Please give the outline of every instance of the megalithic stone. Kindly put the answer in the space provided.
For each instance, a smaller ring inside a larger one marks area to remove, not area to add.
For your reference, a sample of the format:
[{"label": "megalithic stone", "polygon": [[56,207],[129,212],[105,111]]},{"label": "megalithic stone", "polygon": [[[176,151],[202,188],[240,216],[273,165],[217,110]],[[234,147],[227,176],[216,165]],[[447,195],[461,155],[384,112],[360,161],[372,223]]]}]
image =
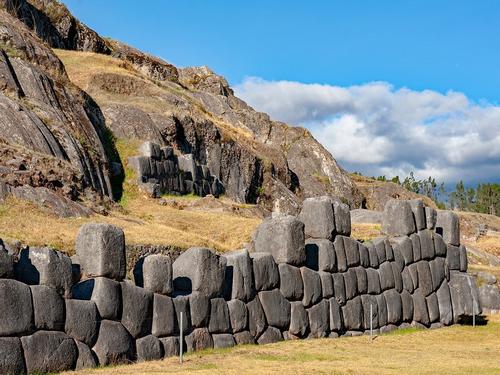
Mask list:
[{"label": "megalithic stone", "polygon": [[304,230],[306,238],[319,238],[333,240],[335,233],[335,221],[333,203],[332,199],[326,196],[320,197],[308,198],[303,201],[302,209],[298,217],[298,219],[304,223]]},{"label": "megalithic stone", "polygon": [[460,234],[459,219],[457,214],[451,211],[438,211],[437,214],[436,226],[435,229],[437,233],[441,235],[446,243],[456,246],[460,246]]},{"label": "megalithic stone", "polygon": [[402,200],[390,199],[386,203],[382,217],[382,230],[385,234],[395,236],[405,236],[416,232],[416,228],[411,207],[407,201]]}]

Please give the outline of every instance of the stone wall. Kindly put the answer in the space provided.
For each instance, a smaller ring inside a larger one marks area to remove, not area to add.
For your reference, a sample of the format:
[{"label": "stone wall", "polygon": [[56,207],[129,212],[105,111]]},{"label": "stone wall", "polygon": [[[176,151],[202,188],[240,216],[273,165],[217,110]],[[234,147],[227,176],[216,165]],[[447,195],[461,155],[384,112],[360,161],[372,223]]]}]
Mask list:
[{"label": "stone wall", "polygon": [[193,194],[201,196],[211,195],[218,197],[224,192],[224,188],[217,176],[212,175],[207,165],[199,165],[194,159],[193,154],[187,154],[175,155],[172,147],[163,147],[151,142],[145,142],[140,149],[141,155],[129,158],[128,163],[135,173],[140,187],[153,197],[159,197],[163,194]]},{"label": "stone wall", "polygon": [[155,254],[140,258],[134,269],[134,283],[124,279],[126,266],[124,233],[118,228],[104,224],[86,224],[79,230],[74,260],[50,248],[23,249],[16,258],[0,249],[0,373],[37,373],[158,359],[179,354],[180,314],[183,313],[184,348],[187,352],[208,348],[222,348],[240,344],[263,344],[290,339],[364,334],[372,325],[377,333],[410,326],[437,327],[458,323],[464,316],[481,313],[475,280],[467,274],[466,249],[459,244],[458,218],[453,212],[428,210],[418,201],[389,201],[383,215],[383,227],[388,236],[364,244],[352,239],[349,208],[339,201],[324,197],[307,199],[299,216],[276,216],[265,220],[255,232],[251,248],[221,255],[204,248],[192,248],[179,255],[174,262],[170,256]]}]

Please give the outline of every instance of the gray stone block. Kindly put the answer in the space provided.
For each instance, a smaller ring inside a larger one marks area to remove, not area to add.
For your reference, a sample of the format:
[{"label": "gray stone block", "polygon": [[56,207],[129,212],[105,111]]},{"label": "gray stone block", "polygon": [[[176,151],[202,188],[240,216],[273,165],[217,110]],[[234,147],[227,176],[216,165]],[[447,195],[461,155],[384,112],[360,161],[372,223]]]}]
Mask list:
[{"label": "gray stone block", "polygon": [[456,246],[460,246],[460,234],[459,219],[457,214],[451,211],[438,211],[437,214],[436,224],[435,231],[442,236],[445,243]]},{"label": "gray stone block", "polygon": [[369,258],[370,260],[370,267],[374,268],[378,268],[380,263],[377,251],[373,243],[368,243],[367,245]]},{"label": "gray stone block", "polygon": [[0,246],[0,278],[13,278],[14,276],[14,265],[12,256],[5,250]]},{"label": "gray stone block", "polygon": [[85,224],[79,230],[76,241],[76,251],[82,270],[86,275],[94,277],[103,276],[120,281],[125,277],[126,271],[125,238],[123,231],[119,228],[108,224]]},{"label": "gray stone block", "polygon": [[431,273],[433,289],[435,291],[438,289],[442,282],[445,278],[445,269],[446,265],[445,263],[445,259],[440,257],[438,257],[433,260],[429,262],[430,269]]},{"label": "gray stone block", "polygon": [[65,328],[64,329],[67,335],[92,347],[96,342],[99,329],[100,318],[95,303],[92,301],[68,299],[65,304],[66,312]]},{"label": "gray stone block", "polygon": [[100,326],[98,339],[93,349],[98,358],[100,367],[115,364],[122,364],[129,363],[134,357],[134,344],[133,339],[123,325],[119,322],[107,320],[102,320]]},{"label": "gray stone block", "polygon": [[140,146],[139,151],[140,155],[146,157],[154,159],[160,160],[161,158],[162,153],[159,145],[152,142],[146,141],[148,142],[145,142]]},{"label": "gray stone block", "polygon": [[330,327],[329,304],[327,300],[323,299],[318,303],[307,309],[309,320],[309,324],[310,332],[309,337],[319,338],[322,337],[326,337],[329,332]]},{"label": "gray stone block", "polygon": [[398,267],[396,262],[392,262],[390,263],[393,271],[395,290],[399,293],[401,293],[403,289],[403,285],[402,274]]},{"label": "gray stone block", "polygon": [[290,321],[289,332],[295,336],[304,337],[308,331],[309,325],[309,320],[308,315],[306,310],[301,302],[296,301],[291,303],[291,316]]},{"label": "gray stone block", "polygon": [[414,291],[413,297],[414,313],[414,320],[419,323],[425,325],[423,326],[430,327],[430,321],[427,306],[426,299],[424,294],[419,288]]},{"label": "gray stone block", "polygon": [[405,261],[403,256],[401,253],[399,248],[397,247],[393,247],[394,261],[394,262],[397,267],[399,273],[401,273],[405,266]]},{"label": "gray stone block", "polygon": [[225,273],[225,289],[224,294],[227,299],[239,299],[245,301],[247,301],[253,298],[255,291],[253,276],[253,270],[251,258],[246,250],[242,250],[224,255],[227,262]]},{"label": "gray stone block", "polygon": [[171,336],[173,337],[169,337],[159,338],[162,347],[162,351],[165,359],[166,358],[175,356],[179,356],[180,345],[179,344],[179,337],[175,336]]},{"label": "gray stone block", "polygon": [[20,338],[14,337],[0,337],[0,372],[3,374],[22,374],[26,373],[26,370],[21,342]]},{"label": "gray stone block", "polygon": [[262,334],[258,339],[257,342],[260,345],[268,344],[277,342],[283,340],[283,337],[279,329],[274,327],[269,326]]},{"label": "gray stone block", "polygon": [[450,270],[460,270],[460,248],[457,246],[447,244],[447,249],[446,262]]},{"label": "gray stone block", "polygon": [[209,325],[209,329],[210,333],[227,333],[231,332],[231,326],[229,314],[229,310],[226,301],[222,298],[215,298],[211,300],[211,305]]},{"label": "gray stone block", "polygon": [[438,257],[446,257],[447,253],[447,247],[444,241],[440,235],[436,233],[433,232],[433,240],[434,244],[435,254]]},{"label": "gray stone block", "polygon": [[347,236],[351,236],[351,221],[350,210],[348,205],[343,203],[338,199],[333,199],[333,203],[335,219],[335,229],[338,234]]},{"label": "gray stone block", "polygon": [[436,294],[438,300],[438,304],[440,317],[440,322],[445,325],[450,325],[453,321],[453,317],[452,304],[449,287],[448,286],[448,281],[444,280],[437,291]]},{"label": "gray stone block", "polygon": [[15,275],[16,279],[26,284],[33,285],[45,285],[54,288],[57,292],[66,297],[69,297],[72,283],[72,269],[71,260],[69,257],[58,251],[46,247],[44,248],[33,248],[21,250],[18,262],[15,265]]},{"label": "gray stone block", "polygon": [[423,203],[421,199],[415,199],[413,200],[409,200],[408,202],[410,205],[413,215],[415,222],[416,228],[417,230],[421,230],[426,228],[426,217]]},{"label": "gray stone block", "polygon": [[334,294],[334,290],[332,274],[327,272],[320,271],[318,273],[320,277],[321,282],[322,296],[324,298],[331,298]]},{"label": "gray stone block", "polygon": [[144,336],[151,334],[153,310],[153,293],[134,285],[130,282],[122,282],[121,284],[123,308],[121,321],[124,326],[135,339]]},{"label": "gray stone block", "polygon": [[211,298],[220,296],[222,292],[222,288],[225,277],[226,259],[216,254],[210,249],[194,247],[184,252],[177,258],[173,264],[173,268],[174,286],[175,290],[182,291],[188,293],[196,291],[206,295]]},{"label": "gray stone block", "polygon": [[301,272],[299,268],[283,263],[278,265],[280,278],[280,290],[284,297],[290,300],[301,300],[303,297],[304,289]]},{"label": "gray stone block", "polygon": [[98,366],[98,361],[97,357],[87,345],[79,341],[75,341],[77,348],[78,354],[78,358],[75,367],[77,371],[90,368],[94,368]]},{"label": "gray stone block", "polygon": [[377,266],[381,264],[387,260],[387,255],[385,247],[385,238],[383,237],[378,237],[380,238],[375,238],[372,242],[374,247],[377,254],[378,264]]},{"label": "gray stone block", "polygon": [[402,303],[400,294],[394,289],[391,289],[384,292],[384,296],[387,304],[387,320],[389,324],[399,324],[402,320]]},{"label": "gray stone block", "polygon": [[422,260],[423,259],[429,260],[434,258],[435,254],[433,236],[431,231],[427,229],[423,230],[418,233],[420,239]]},{"label": "gray stone block", "polygon": [[346,299],[349,300],[354,298],[357,294],[357,278],[355,270],[351,267],[348,271],[343,274],[346,294]]},{"label": "gray stone block", "polygon": [[463,272],[467,272],[468,264],[467,253],[466,249],[464,245],[460,245],[459,250],[460,267],[460,271]]},{"label": "gray stone block", "polygon": [[368,249],[368,247],[363,244],[359,242],[358,243],[358,249],[360,260],[360,265],[365,268],[371,267],[370,266],[370,259]]},{"label": "gray stone block", "polygon": [[418,274],[418,268],[416,263],[414,263],[410,265],[409,264],[408,268],[413,284],[413,288],[416,289],[417,289],[419,285]]},{"label": "gray stone block", "polygon": [[500,291],[497,285],[493,284],[486,284],[479,287],[479,299],[480,305],[483,310],[489,309],[490,310],[500,310]]},{"label": "gray stone block", "polygon": [[379,323],[379,327],[383,327],[383,326],[387,325],[388,314],[387,307],[387,303],[383,293],[375,296],[377,301],[378,319]]},{"label": "gray stone block", "polygon": [[207,328],[195,328],[189,335],[185,336],[186,347],[186,351],[189,352],[213,348],[213,340],[212,336]]},{"label": "gray stone block", "polygon": [[359,294],[364,294],[368,292],[368,281],[367,274],[366,270],[362,267],[357,267],[353,270],[355,270],[357,279],[357,290]]},{"label": "gray stone block", "polygon": [[18,335],[29,332],[32,328],[33,316],[33,307],[30,289],[27,285],[12,279],[0,279],[0,318],[0,336]]},{"label": "gray stone block", "polygon": [[163,358],[163,353],[162,346],[160,340],[156,336],[152,335],[147,336],[143,337],[136,340],[137,361],[140,362],[144,361],[159,360]]},{"label": "gray stone block", "polygon": [[139,260],[134,268],[134,279],[137,286],[142,287],[154,293],[169,295],[173,292],[172,273],[172,259],[168,256],[157,254],[151,254]]},{"label": "gray stone block", "polygon": [[454,320],[455,323],[459,322],[462,317],[467,316],[472,316],[473,313],[477,314],[481,314],[482,311],[479,304],[479,292],[474,278],[470,275],[461,272],[453,271],[450,277],[449,286],[452,303]]},{"label": "gray stone block", "polygon": [[303,202],[302,210],[298,216],[299,220],[304,223],[304,230],[306,238],[320,238],[332,240],[335,234],[335,221],[333,203],[331,198],[325,196],[323,197],[306,198]]},{"label": "gray stone block", "polygon": [[232,332],[235,333],[246,330],[248,327],[248,313],[246,305],[243,301],[239,300],[232,300],[227,302]]},{"label": "gray stone block", "polygon": [[395,287],[394,275],[392,267],[390,262],[386,261],[387,262],[382,263],[379,268],[379,273],[381,289],[384,291]]},{"label": "gray stone block", "polygon": [[404,265],[408,265],[414,262],[413,255],[413,246],[412,242],[409,237],[403,236],[405,237],[397,237],[393,239],[394,243],[393,246],[395,253],[398,249],[404,260]]},{"label": "gray stone block", "polygon": [[386,238],[384,242],[385,246],[386,254],[386,260],[391,262],[394,261],[394,255],[392,247],[388,238]]},{"label": "gray stone block", "polygon": [[427,296],[431,294],[433,290],[432,275],[430,269],[429,263],[425,261],[421,261],[417,263],[418,276],[419,284],[419,288],[424,295]]},{"label": "gray stone block", "polygon": [[334,243],[334,248],[336,257],[337,269],[340,272],[345,272],[347,269],[347,261],[343,238],[342,236],[336,236]]},{"label": "gray stone block", "polygon": [[[306,267],[301,267],[300,269],[302,277],[304,289],[304,293],[302,301],[305,307],[310,306],[318,302],[322,297],[321,281],[320,277],[318,273]],[[273,326],[274,324],[269,323]]]},{"label": "gray stone block", "polygon": [[437,211],[434,209],[430,207],[425,207],[426,223],[426,225],[427,229],[434,230],[436,225],[437,215]]},{"label": "gray stone block", "polygon": [[416,230],[411,207],[408,201],[390,199],[386,203],[382,217],[382,230],[385,234],[395,236],[402,236],[409,235],[415,232]]},{"label": "gray stone block", "polygon": [[404,290],[401,294],[402,310],[402,320],[405,322],[412,322],[414,314],[413,299],[411,295],[408,291]]},{"label": "gray stone block", "polygon": [[344,277],[343,274],[337,273],[333,273],[332,276],[334,288],[334,296],[336,300],[339,305],[344,305],[347,299],[345,287]]},{"label": "gray stone block", "polygon": [[120,283],[111,279],[101,277],[85,280],[73,285],[72,290],[72,299],[89,300],[94,301],[102,319],[116,320],[120,318],[122,301],[121,298],[121,294]]},{"label": "gray stone block", "polygon": [[254,247],[256,252],[266,252],[272,254],[276,263],[287,263],[292,265],[301,266],[305,261],[305,249],[304,224],[296,218],[292,216],[279,216],[274,218],[266,219],[256,230],[253,237]]},{"label": "gray stone block", "polygon": [[[361,298],[363,314],[363,325],[365,329],[370,330],[370,319],[373,328],[378,328],[378,304],[375,296],[371,295],[362,295]],[[369,314],[371,310],[371,315]]]},{"label": "gray stone block", "polygon": [[152,326],[151,330],[152,334],[157,337],[161,337],[173,335],[175,331],[176,325],[176,319],[174,305],[171,297],[158,294],[154,294],[153,301],[153,307]]},{"label": "gray stone block", "polygon": [[421,246],[420,241],[420,237],[416,234],[415,233],[410,235],[410,240],[412,241],[413,253],[413,261],[416,262],[421,260],[422,258]]},{"label": "gray stone block", "polygon": [[363,327],[363,313],[361,297],[358,296],[351,300],[347,301],[345,306],[342,306],[342,312],[344,325],[346,330],[361,330]]},{"label": "gray stone block", "polygon": [[433,293],[426,297],[427,308],[428,308],[429,319],[431,323],[438,321],[440,319],[440,315],[437,297],[435,293]]},{"label": "gray stone block", "polygon": [[254,299],[247,304],[248,316],[249,326],[249,330],[253,337],[256,338],[261,335],[267,326],[266,317],[259,298],[255,297]]},{"label": "gray stone block", "polygon": [[413,293],[413,292],[415,288],[413,282],[413,280],[410,274],[408,267],[405,267],[402,272],[401,275],[403,283],[403,289],[409,292],[409,293]]},{"label": "gray stone block", "polygon": [[191,322],[192,326],[196,328],[204,327],[208,326],[210,314],[211,303],[210,299],[205,295],[198,292],[195,292],[189,295],[189,302]]},{"label": "gray stone block", "polygon": [[377,270],[372,268],[368,268],[367,270],[366,268],[367,280],[367,293],[372,294],[380,294],[381,290],[379,274]]},{"label": "gray stone block", "polygon": [[242,331],[244,332],[239,332],[234,334],[234,339],[237,345],[247,345],[254,344],[256,343],[254,338],[250,332],[248,331]]},{"label": "gray stone block", "polygon": [[33,305],[35,329],[40,330],[56,330],[63,331],[65,323],[65,304],[63,299],[56,291],[56,290],[47,286],[39,285],[34,285],[30,287],[31,291]]},{"label": "gray stone block", "polygon": [[74,340],[62,332],[52,331],[39,331],[30,336],[25,336],[21,338],[25,360],[27,373],[49,373],[60,372],[74,369],[77,361],[78,352]]},{"label": "gray stone block", "polygon": [[359,265],[360,263],[360,259],[358,247],[358,242],[355,240],[349,237],[343,237],[344,245],[348,267],[354,267]]},{"label": "gray stone block", "polygon": [[259,298],[263,309],[265,313],[266,319],[268,324],[282,329],[288,329],[290,322],[290,313],[291,309],[290,304],[283,296],[278,289],[275,289],[271,291],[265,291],[259,292]]},{"label": "gray stone block", "polygon": [[274,261],[274,259],[271,254],[267,253],[251,253],[250,256],[252,260],[253,266],[253,270],[255,287],[257,291],[266,290],[270,290],[279,287],[279,283],[280,277],[278,267]]},{"label": "gray stone block", "polygon": [[214,348],[216,349],[220,349],[232,347],[236,345],[234,338],[232,334],[214,334],[213,336]]},{"label": "gray stone block", "polygon": [[336,270],[336,257],[334,248],[332,242],[328,240],[324,239],[308,239],[305,244],[306,258],[306,266],[312,269],[317,271],[321,271],[332,272]]},{"label": "gray stone block", "polygon": [[342,331],[343,327],[342,314],[341,308],[336,299],[332,297],[329,301],[329,314],[330,330],[338,332]]}]

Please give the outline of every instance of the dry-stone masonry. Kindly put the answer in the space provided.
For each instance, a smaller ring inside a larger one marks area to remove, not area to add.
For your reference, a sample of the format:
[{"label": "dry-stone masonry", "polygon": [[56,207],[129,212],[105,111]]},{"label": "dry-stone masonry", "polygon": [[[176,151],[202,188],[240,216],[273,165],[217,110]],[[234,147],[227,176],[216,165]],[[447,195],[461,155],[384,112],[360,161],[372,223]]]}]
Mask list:
[{"label": "dry-stone masonry", "polygon": [[[350,238],[350,216],[348,207],[337,200],[324,197],[305,200],[303,209],[299,217],[277,216],[265,220],[256,231],[250,253],[245,250],[219,255],[207,248],[191,248],[174,260],[162,255],[150,255],[139,260],[134,270],[135,283],[125,279],[125,239],[121,229],[105,224],[87,224],[82,227],[77,236],[75,264],[64,254],[49,248],[24,249],[16,261],[6,253],[0,253],[0,374],[52,372],[136,361],[155,360],[179,354],[179,336],[182,327],[187,352],[208,348],[224,348],[239,344],[264,344],[288,339],[361,335],[372,325],[379,333],[410,325],[433,328],[460,322],[464,316],[481,313],[478,290],[473,278],[467,274],[466,250],[460,243],[458,220],[454,213],[427,209],[418,201],[389,201],[383,214],[383,227],[389,236],[362,243]],[[149,150],[158,159],[157,152],[171,155],[166,150]],[[81,269],[77,277],[72,279],[72,269]],[[184,324],[180,327],[181,311]]]},{"label": "dry-stone masonry", "polygon": [[163,194],[192,194],[203,196],[210,194],[217,197],[224,192],[224,188],[218,177],[212,175],[208,165],[202,165],[196,162],[193,154],[182,154],[176,155],[172,147],[161,147],[157,144],[150,142],[145,142],[140,148],[140,155],[128,158],[128,164],[135,172],[139,186],[153,197],[159,197]]}]

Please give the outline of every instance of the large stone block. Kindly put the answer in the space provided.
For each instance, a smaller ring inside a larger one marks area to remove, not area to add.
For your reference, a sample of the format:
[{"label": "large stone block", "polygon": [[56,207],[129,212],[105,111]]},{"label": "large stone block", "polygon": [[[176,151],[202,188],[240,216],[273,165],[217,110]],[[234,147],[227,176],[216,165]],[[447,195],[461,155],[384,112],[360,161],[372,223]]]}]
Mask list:
[{"label": "large stone block", "polygon": [[333,203],[335,219],[335,228],[337,233],[341,235],[350,236],[351,234],[351,219],[349,206],[347,204],[343,203],[338,199],[333,199]]},{"label": "large stone block", "polygon": [[300,300],[303,298],[304,290],[303,282],[301,272],[299,268],[283,263],[278,266],[279,270],[280,280],[280,290],[284,297],[290,300]]},{"label": "large stone block", "polygon": [[121,323],[108,320],[102,320],[100,326],[98,339],[93,349],[97,356],[101,366],[105,366],[115,364],[122,364],[129,363],[134,357],[135,345],[132,337]]},{"label": "large stone block", "polygon": [[134,338],[145,336],[151,333],[153,313],[153,293],[134,285],[130,282],[122,282],[121,284],[123,308],[121,321],[124,326]]},{"label": "large stone block", "polygon": [[445,263],[445,259],[440,257],[438,257],[431,261],[429,262],[432,280],[433,290],[435,291],[438,289],[442,282],[445,278],[446,271],[445,269],[446,265]]},{"label": "large stone block", "polygon": [[348,267],[354,267],[359,265],[360,261],[360,259],[358,247],[358,242],[352,238],[348,237],[343,237],[344,247],[345,250],[347,263]]},{"label": "large stone block", "polygon": [[432,275],[430,269],[429,263],[426,261],[421,261],[417,263],[418,276],[419,284],[419,288],[424,295],[427,296],[431,294],[433,290]]},{"label": "large stone block", "polygon": [[447,249],[446,262],[450,270],[460,270],[460,248],[457,246],[447,244]]},{"label": "large stone block", "polygon": [[268,253],[251,253],[250,256],[252,260],[253,265],[253,269],[255,288],[257,291],[266,290],[270,290],[275,288],[279,286],[280,275],[279,274],[278,267],[274,261],[274,259],[272,255]]},{"label": "large stone block", "polygon": [[164,358],[172,357],[174,356],[178,356],[180,352],[179,337],[175,336],[170,336],[172,337],[167,337],[159,338],[162,348],[162,350]]},{"label": "large stone block", "polygon": [[234,334],[233,336],[235,341],[237,345],[247,345],[254,344],[256,343],[255,339],[249,331],[242,331],[244,332],[239,332]]},{"label": "large stone block", "polygon": [[369,260],[370,263],[369,266],[373,268],[378,268],[380,263],[375,245],[371,242],[367,243],[366,244],[368,250]]},{"label": "large stone block", "polygon": [[403,289],[403,285],[402,274],[396,262],[392,262],[390,263],[393,271],[395,290],[400,293],[401,293]]},{"label": "large stone block", "polygon": [[16,279],[26,284],[33,285],[45,285],[54,288],[57,292],[66,297],[69,297],[72,283],[72,269],[71,260],[69,257],[58,251],[46,247],[44,248],[33,248],[21,250],[18,262],[15,265],[15,273]]},{"label": "large stone block", "polygon": [[394,243],[393,245],[394,251],[399,250],[399,251],[402,256],[404,260],[405,265],[409,265],[409,264],[413,263],[414,259],[413,258],[413,246],[412,242],[409,237],[405,236],[403,237],[397,237],[393,239]]},{"label": "large stone block", "polygon": [[329,304],[327,300],[323,299],[318,303],[307,309],[309,320],[310,333],[309,336],[317,338],[326,337],[330,329]]},{"label": "large stone block", "polygon": [[308,315],[306,310],[301,302],[296,301],[291,303],[291,316],[290,321],[289,332],[293,335],[301,337],[304,337],[308,331],[309,327],[309,320]]},{"label": "large stone block", "polygon": [[26,373],[26,370],[23,352],[20,339],[16,337],[0,337],[0,374],[22,374]]},{"label": "large stone block", "polygon": [[30,289],[28,286],[15,280],[7,279],[0,279],[0,336],[19,335],[30,331],[32,327],[33,317],[33,307]]},{"label": "large stone block", "polygon": [[336,299],[332,297],[329,301],[329,313],[330,329],[331,331],[340,332],[343,328],[342,313],[341,308]]},{"label": "large stone block", "polygon": [[139,151],[140,155],[146,157],[158,160],[160,160],[162,155],[162,152],[159,145],[149,141],[146,142],[145,142],[139,147]]},{"label": "large stone block", "polygon": [[108,224],[85,224],[79,230],[76,241],[76,251],[82,270],[86,275],[94,277],[103,276],[120,281],[125,277],[126,271],[125,238],[123,231],[119,228]]},{"label": "large stone block", "polygon": [[451,211],[438,211],[437,214],[435,232],[442,236],[445,243],[456,246],[460,246],[460,234],[459,219],[457,214]]},{"label": "large stone block", "polygon": [[[304,293],[302,301],[305,307],[310,306],[318,302],[322,297],[321,281],[320,277],[318,273],[306,267],[301,267],[301,272],[304,288]],[[269,323],[273,326],[274,324]]]},{"label": "large stone block", "polygon": [[403,289],[409,292],[409,293],[413,293],[415,287],[413,283],[413,280],[410,274],[408,267],[405,267],[402,272],[401,275],[403,283]]},{"label": "large stone block", "polygon": [[357,290],[359,294],[364,294],[368,292],[368,282],[367,273],[364,267],[357,267],[353,270],[355,270],[357,279]]},{"label": "large stone block", "polygon": [[379,273],[381,289],[384,291],[395,287],[394,275],[392,267],[390,262],[386,261],[387,262],[382,263],[379,268]]},{"label": "large stone block", "polygon": [[430,326],[430,321],[428,312],[426,299],[424,294],[419,288],[414,291],[413,297],[414,313],[414,321],[415,321],[426,326]]},{"label": "large stone block", "polygon": [[367,270],[366,268],[367,280],[367,293],[372,294],[380,294],[381,290],[379,274],[377,270],[372,268],[368,268]]},{"label": "large stone block", "polygon": [[159,360],[163,358],[163,349],[160,340],[156,336],[152,335],[147,336],[143,337],[136,340],[137,361],[141,362],[144,361]]},{"label": "large stone block", "polygon": [[227,262],[225,273],[224,294],[227,299],[239,299],[245,301],[252,299],[255,293],[253,274],[252,260],[246,250],[236,251],[225,255]]},{"label": "large stone block", "polygon": [[290,304],[291,303],[286,300],[278,289],[275,289],[271,291],[265,291],[259,292],[259,298],[263,309],[265,313],[266,319],[268,324],[282,329],[288,329],[290,322],[290,313],[291,309]]},{"label": "large stone block", "polygon": [[405,236],[414,233],[416,230],[415,224],[411,207],[408,201],[389,199],[384,208],[382,219],[382,231],[386,234],[394,236]]},{"label": "large stone block", "polygon": [[95,303],[92,301],[69,299],[65,301],[66,312],[65,331],[69,336],[90,346],[91,347],[95,344],[99,330],[100,318]]},{"label": "large stone block", "polygon": [[33,305],[35,326],[37,330],[56,330],[63,331],[65,323],[65,304],[63,298],[57,293],[55,289],[42,285],[34,285],[30,287],[31,291]]},{"label": "large stone block", "polygon": [[410,205],[414,217],[416,228],[419,231],[426,228],[426,217],[423,203],[421,199],[415,199],[413,200],[409,200],[408,202]]},{"label": "large stone block", "polygon": [[1,243],[1,239],[0,241],[0,278],[10,278],[14,277],[14,265],[12,256],[5,250],[2,248]]},{"label": "large stone block", "polygon": [[383,327],[383,326],[387,325],[388,314],[387,307],[387,303],[383,293],[375,296],[376,297],[378,314],[379,327]]},{"label": "large stone block", "polygon": [[321,282],[322,296],[324,298],[331,298],[334,294],[334,290],[332,274],[328,272],[319,271],[318,273],[320,277]]},{"label": "large stone block", "polygon": [[337,273],[333,273],[332,276],[334,288],[334,296],[336,300],[339,305],[344,305],[347,299],[345,285],[344,278],[343,274]]},{"label": "large stone block", "polygon": [[410,265],[409,264],[408,269],[409,273],[413,283],[413,288],[416,289],[417,289],[419,285],[418,274],[418,270],[417,263],[414,263]]},{"label": "large stone block", "polygon": [[410,322],[410,324],[413,320],[414,310],[413,303],[413,299],[410,293],[406,290],[405,290],[401,293],[402,311],[402,320],[405,322]]},{"label": "large stone block", "polygon": [[173,292],[172,273],[172,259],[168,256],[157,254],[151,254],[139,260],[134,268],[134,279],[137,286],[142,287],[154,293],[169,295]]},{"label": "large stone block", "polygon": [[191,322],[190,311],[190,300],[189,296],[177,296],[171,300],[174,304],[175,316],[176,316],[175,325],[175,332],[179,334],[181,327],[181,312],[182,314],[182,329],[184,333],[191,331],[192,326]]},{"label": "large stone block", "polygon": [[334,248],[332,242],[326,239],[308,239],[305,244],[306,258],[306,266],[312,269],[317,271],[321,271],[332,272],[336,270],[336,257]]},{"label": "large stone block", "polygon": [[153,316],[151,333],[157,337],[161,337],[173,335],[175,331],[176,319],[175,311],[172,299],[170,297],[158,294],[154,294],[153,301]]},{"label": "large stone block", "polygon": [[438,299],[435,293],[431,293],[430,295],[426,297],[426,301],[428,310],[429,318],[430,322],[433,323],[439,320],[440,318],[440,313],[438,303]]},{"label": "large stone block", "polygon": [[402,303],[400,294],[394,289],[391,289],[384,292],[384,296],[387,304],[387,315],[388,319],[387,320],[389,324],[399,324],[402,320]]},{"label": "large stone block", "polygon": [[447,253],[447,247],[441,235],[437,234],[438,233],[433,233],[434,247],[436,255],[442,257],[446,257]]},{"label": "large stone block", "polygon": [[248,313],[246,305],[243,301],[235,299],[227,302],[232,332],[235,333],[246,330],[248,327]]},{"label": "large stone block", "polygon": [[283,340],[283,337],[279,329],[271,326],[269,326],[262,334],[258,339],[257,342],[260,345],[268,344],[277,342]]},{"label": "large stone block", "polygon": [[436,225],[437,215],[437,211],[434,209],[430,207],[425,207],[426,225],[427,229],[434,230]]},{"label": "large stone block", "polygon": [[303,201],[302,209],[298,217],[299,220],[304,223],[304,230],[306,238],[319,238],[332,240],[335,234],[335,221],[333,203],[331,198],[325,196],[321,197],[308,198]]},{"label": "large stone block", "polygon": [[204,327],[208,326],[210,315],[211,302],[209,297],[198,292],[193,292],[189,297],[189,301],[191,322],[192,326],[196,328]]},{"label": "large stone block", "polygon": [[248,314],[249,324],[249,330],[252,336],[256,338],[261,335],[267,326],[266,317],[259,298],[256,296],[253,300],[247,303]]},{"label": "large stone block", "polygon": [[359,242],[358,243],[358,250],[360,258],[360,265],[365,268],[371,267],[370,266],[370,260],[368,247],[363,244]]},{"label": "large stone block", "polygon": [[119,282],[103,277],[99,277],[86,280],[73,285],[72,290],[72,299],[89,300],[94,301],[102,319],[119,320],[121,313],[121,306],[122,302],[120,284]]},{"label": "large stone block", "polygon": [[349,300],[354,298],[357,294],[357,278],[355,270],[351,267],[348,271],[343,274],[346,294],[346,299]]},{"label": "large stone block", "polygon": [[50,331],[39,331],[30,336],[25,336],[21,338],[26,366],[27,373],[49,373],[60,372],[74,369],[77,360],[78,352],[74,340],[62,332]]},{"label": "large stone block", "polygon": [[306,260],[305,250],[304,224],[296,218],[292,216],[279,216],[274,218],[266,219],[256,230],[253,237],[254,247],[256,252],[264,252],[271,253],[277,263],[286,263],[298,266],[302,265]]},{"label": "large stone block", "polygon": [[451,274],[449,284],[448,282],[452,302],[454,322],[459,322],[462,317],[468,316],[472,316],[473,313],[477,315],[482,313],[479,303],[479,292],[474,278],[470,275],[457,271],[453,271]]},{"label": "large stone block", "polygon": [[394,258],[394,262],[397,267],[399,273],[401,273],[405,266],[405,261],[403,256],[401,252],[399,247],[393,247]]},{"label": "large stone block", "polygon": [[467,253],[466,249],[464,245],[460,245],[459,250],[460,267],[459,267],[461,272],[467,272],[468,264]]},{"label": "large stone block", "polygon": [[189,335],[185,336],[186,348],[187,352],[191,352],[201,350],[213,348],[213,340],[212,336],[207,328],[195,328]]},{"label": "large stone block", "polygon": [[372,242],[377,255],[378,263],[377,267],[381,264],[387,260],[387,256],[385,242],[386,239],[383,237],[378,237],[380,238],[375,238]]},{"label": "large stone block", "polygon": [[174,289],[188,293],[196,291],[206,295],[212,298],[221,295],[223,283],[225,278],[226,258],[219,256],[209,249],[193,247],[187,250],[178,257],[173,264]]},{"label": "large stone block", "polygon": [[499,287],[495,284],[486,284],[479,287],[479,299],[481,308],[485,310],[487,309],[492,310],[500,310],[500,291]]},{"label": "large stone block", "polygon": [[342,312],[344,324],[346,330],[355,330],[355,331],[363,329],[363,311],[361,297],[358,296],[351,300],[347,301],[346,305],[342,307]]},{"label": "large stone block", "polygon": [[435,257],[435,253],[433,237],[431,230],[426,229],[421,231],[418,234],[420,239],[421,249],[421,255],[423,259],[428,260],[432,259]]},{"label": "large stone block", "polygon": [[346,252],[345,252],[343,236],[336,236],[334,243],[334,247],[336,259],[336,263],[338,272],[345,272],[347,269],[347,261]]},{"label": "large stone block", "polygon": [[232,334],[214,334],[213,336],[214,348],[216,349],[220,349],[232,347],[236,345],[234,338]]},{"label": "large stone block", "polygon": [[75,368],[77,371],[89,368],[93,368],[98,366],[98,361],[97,357],[87,345],[79,341],[75,341],[77,348],[78,353],[78,357]]},{"label": "large stone block", "polygon": [[211,300],[211,305],[209,325],[209,329],[210,333],[231,333],[231,326],[228,306],[226,301],[222,298],[215,298]]},{"label": "large stone block", "polygon": [[421,260],[422,258],[421,246],[420,241],[420,237],[416,234],[414,233],[410,235],[410,240],[412,241],[413,253],[413,261],[416,262]]},{"label": "large stone block", "polygon": [[362,295],[361,297],[363,313],[363,325],[366,330],[370,330],[370,321],[372,325],[372,328],[376,329],[378,326],[378,304],[375,296],[371,295]]}]

